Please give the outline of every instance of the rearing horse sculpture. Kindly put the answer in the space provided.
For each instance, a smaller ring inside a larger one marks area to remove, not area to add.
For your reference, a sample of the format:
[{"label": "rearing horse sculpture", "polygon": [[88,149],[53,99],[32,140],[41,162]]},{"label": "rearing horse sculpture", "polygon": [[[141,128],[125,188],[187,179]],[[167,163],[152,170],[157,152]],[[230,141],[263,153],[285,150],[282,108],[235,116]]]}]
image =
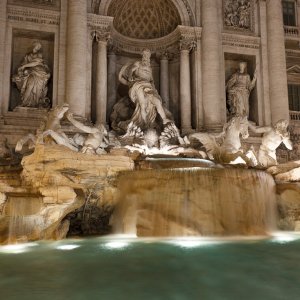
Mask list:
[{"label": "rearing horse sculpture", "polygon": [[246,116],[242,117],[238,116],[232,118],[229,122],[224,125],[223,130],[220,135],[216,135],[205,133],[195,133],[190,135],[188,139],[195,139],[201,142],[206,150],[207,154],[210,159],[215,161],[219,163],[232,163],[240,158],[238,162],[253,166],[257,164],[255,156],[251,150],[246,153],[245,154],[242,148],[241,139],[247,139],[249,136],[248,128],[249,124]]}]

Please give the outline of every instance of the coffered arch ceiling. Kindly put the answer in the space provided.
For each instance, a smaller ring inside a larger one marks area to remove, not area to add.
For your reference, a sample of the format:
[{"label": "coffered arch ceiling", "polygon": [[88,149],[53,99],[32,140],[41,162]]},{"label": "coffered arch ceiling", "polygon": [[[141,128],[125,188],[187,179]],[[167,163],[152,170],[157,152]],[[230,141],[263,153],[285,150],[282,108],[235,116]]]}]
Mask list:
[{"label": "coffered arch ceiling", "polygon": [[113,0],[108,9],[107,15],[114,17],[114,28],[120,33],[125,36],[138,39],[153,39],[162,37],[167,35],[174,31],[177,26],[181,24],[181,20],[178,12],[174,4],[169,0]]},{"label": "coffered arch ceiling", "polygon": [[100,0],[98,8],[95,12],[101,15],[106,15],[114,17],[114,28],[123,35],[131,38],[143,40],[144,39],[156,39],[170,34],[178,25],[191,26],[195,26],[195,18],[187,0]]}]

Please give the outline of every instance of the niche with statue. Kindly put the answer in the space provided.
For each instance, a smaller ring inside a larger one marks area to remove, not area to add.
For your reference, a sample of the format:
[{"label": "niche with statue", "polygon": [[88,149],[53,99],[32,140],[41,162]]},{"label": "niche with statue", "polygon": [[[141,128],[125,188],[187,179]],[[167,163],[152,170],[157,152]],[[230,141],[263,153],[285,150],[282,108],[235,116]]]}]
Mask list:
[{"label": "niche with statue", "polygon": [[225,53],[225,81],[226,97],[227,119],[229,119],[234,116],[246,116],[251,121],[258,124],[258,100],[256,84],[257,84],[256,69],[256,64],[255,57],[228,53]]},{"label": "niche with statue", "polygon": [[52,105],[53,83],[54,42],[54,34],[50,33],[22,30],[15,30],[13,33],[13,42],[11,76],[11,85],[9,109],[11,111],[18,107],[38,109],[49,109]]}]

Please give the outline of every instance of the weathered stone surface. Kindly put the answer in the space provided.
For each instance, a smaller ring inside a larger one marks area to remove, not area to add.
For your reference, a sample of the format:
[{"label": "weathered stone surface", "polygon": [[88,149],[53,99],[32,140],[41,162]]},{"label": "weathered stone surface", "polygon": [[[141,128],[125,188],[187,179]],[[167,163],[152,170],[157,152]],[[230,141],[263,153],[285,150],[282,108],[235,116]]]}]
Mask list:
[{"label": "weathered stone surface", "polygon": [[32,155],[25,157],[22,162],[23,170],[22,177],[25,182],[37,188],[41,188],[48,185],[63,186],[67,186],[81,189],[93,187],[98,184],[102,184],[100,180],[108,180],[119,172],[121,171],[133,169],[134,165],[133,161],[129,157],[121,156],[117,156],[103,155],[99,156],[82,154],[71,151],[65,147],[57,145],[46,147],[42,145],[38,145],[35,151]]},{"label": "weathered stone surface", "polygon": [[300,182],[296,183],[281,183],[277,185],[277,191],[278,197],[277,195],[278,215],[278,225],[279,229],[283,230],[296,231],[300,231]]},{"label": "weathered stone surface", "polygon": [[38,145],[32,155],[26,157],[22,160],[23,170],[3,171],[0,175],[0,243],[46,239],[60,239],[65,237],[68,231],[70,222],[64,218],[72,212],[84,205],[87,193],[93,191],[99,201],[99,205],[113,205],[115,198],[115,189],[113,183],[114,179],[120,171],[133,170],[134,164],[130,157],[111,155],[88,155],[74,152],[63,146],[54,145],[50,146]]},{"label": "weathered stone surface", "polygon": [[274,166],[268,169],[267,172],[273,175],[276,181],[289,182],[293,182],[300,181],[300,161],[292,161],[294,162],[289,162],[287,163]]}]

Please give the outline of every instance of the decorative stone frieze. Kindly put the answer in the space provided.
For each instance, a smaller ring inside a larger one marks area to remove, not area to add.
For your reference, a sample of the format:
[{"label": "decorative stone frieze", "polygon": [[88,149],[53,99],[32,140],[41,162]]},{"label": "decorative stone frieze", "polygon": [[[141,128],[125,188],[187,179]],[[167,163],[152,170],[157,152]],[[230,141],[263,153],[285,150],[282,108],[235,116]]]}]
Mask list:
[{"label": "decorative stone frieze", "polygon": [[[141,53],[143,49],[147,48],[153,52],[162,52],[166,49],[169,49],[173,54],[178,53],[178,41],[182,38],[186,40],[191,40],[195,41],[200,39],[202,30],[200,27],[192,27],[179,25],[171,34],[162,38],[155,39],[151,40],[141,40],[129,38],[124,36],[119,33],[113,28],[111,28],[111,35],[114,41],[114,45],[121,51],[127,53],[132,53],[136,54]],[[176,51],[173,50],[177,47]]]},{"label": "decorative stone frieze", "polygon": [[240,36],[230,34],[228,33],[223,33],[222,36],[223,45],[231,46],[235,47],[248,48],[255,49],[259,49],[260,47],[261,41],[260,43],[260,38],[256,37],[245,36],[239,35]]},{"label": "decorative stone frieze", "polygon": [[46,11],[42,9],[30,8],[25,7],[11,6],[12,5],[8,6],[7,19],[10,21],[16,21],[24,24],[24,22],[29,23],[52,25],[58,26],[60,23],[60,16],[59,12],[51,11]]},{"label": "decorative stone frieze", "polygon": [[87,20],[88,18],[88,27],[92,30],[102,30],[107,29],[111,27],[113,22],[113,17],[96,15],[94,14],[88,14]]}]

